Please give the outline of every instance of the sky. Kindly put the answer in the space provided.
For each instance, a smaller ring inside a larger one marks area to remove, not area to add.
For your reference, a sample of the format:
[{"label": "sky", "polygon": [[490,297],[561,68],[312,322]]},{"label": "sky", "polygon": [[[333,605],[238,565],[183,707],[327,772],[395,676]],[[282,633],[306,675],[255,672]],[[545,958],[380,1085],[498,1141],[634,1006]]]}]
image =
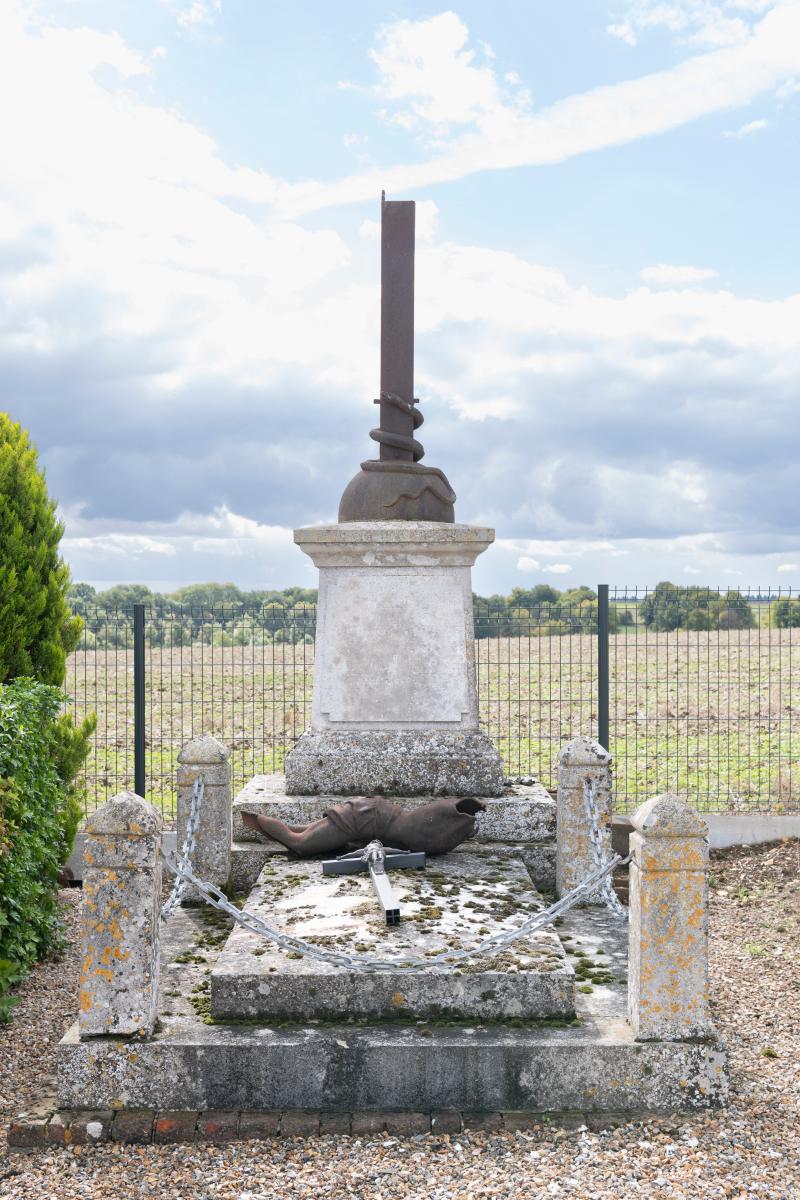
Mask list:
[{"label": "sky", "polygon": [[426,464],[443,468],[457,493],[456,520],[495,527],[497,543],[475,565],[474,586],[482,595],[537,583],[651,585],[662,579],[725,586],[800,586],[800,282],[800,0],[500,0],[444,5],[357,0],[6,0],[0,7],[0,391],[2,406],[31,432],[67,530],[61,546],[75,578],[98,587],[139,580],[166,592],[191,581],[231,581],[246,589],[315,585],[315,569],[292,542],[292,528],[335,521],[342,488],[377,447],[368,438],[378,386],[380,198],[417,200],[416,375]]}]

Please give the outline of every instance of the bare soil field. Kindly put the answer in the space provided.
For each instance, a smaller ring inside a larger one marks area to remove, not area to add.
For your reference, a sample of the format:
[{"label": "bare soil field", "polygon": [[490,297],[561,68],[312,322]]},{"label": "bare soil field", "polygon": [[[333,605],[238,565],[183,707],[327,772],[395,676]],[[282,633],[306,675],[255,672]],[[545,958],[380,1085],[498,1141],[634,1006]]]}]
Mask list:
[{"label": "bare soil field", "polygon": [[[674,789],[701,811],[800,811],[800,629],[654,633],[636,625],[610,639],[610,746],[615,762],[617,804],[629,810],[649,795]],[[240,787],[254,774],[282,769],[285,755],[310,721],[314,647],[310,643],[232,646],[197,644],[181,647],[147,647],[146,712],[148,795],[170,815],[174,804],[174,765],[181,744],[203,731],[212,733],[231,748],[235,786]],[[579,733],[597,733],[597,642],[592,635],[484,638],[475,642],[481,720],[501,751],[509,775],[532,775],[553,788],[558,747]],[[86,769],[87,807],[91,809],[133,781],[133,657],[131,648],[78,651],[70,657],[66,689],[71,707],[78,713],[97,711],[98,727],[94,750]]]}]

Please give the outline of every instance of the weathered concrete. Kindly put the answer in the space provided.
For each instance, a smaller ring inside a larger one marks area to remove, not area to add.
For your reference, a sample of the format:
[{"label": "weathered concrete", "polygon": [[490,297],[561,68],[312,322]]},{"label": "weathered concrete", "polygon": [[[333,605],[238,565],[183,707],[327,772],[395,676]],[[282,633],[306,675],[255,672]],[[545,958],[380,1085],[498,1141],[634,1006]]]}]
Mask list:
[{"label": "weathered concrete", "polygon": [[217,1024],[209,1014],[207,973],[219,958],[217,927],[202,908],[190,907],[178,911],[168,924],[162,942],[162,991],[158,1030],[149,1041],[132,1045],[114,1037],[81,1043],[74,1027],[58,1048],[59,1103],[65,1107],[207,1110],[231,1108],[370,1112],[396,1110],[413,1112],[463,1108],[473,1111],[632,1113],[701,1109],[724,1103],[727,1093],[724,1045],[715,1039],[683,1042],[636,1042],[625,1018],[625,928],[595,907],[569,913],[558,926],[576,970],[594,963],[589,991],[576,991],[578,1024],[552,1027],[534,1022],[506,1025],[481,1022],[390,1022],[295,1026],[284,1023]]},{"label": "weathered concrete", "polygon": [[584,786],[587,780],[593,785],[600,819],[603,851],[607,857],[611,850],[611,757],[599,743],[588,737],[579,736],[562,748],[558,759],[556,886],[557,895],[562,896],[571,890],[595,868],[589,826],[585,809]]},{"label": "weathered concrete", "polygon": [[286,758],[287,790],[291,793],[386,794],[500,794],[503,786],[500,756],[479,728],[474,659],[471,566],[495,536],[489,529],[429,521],[377,521],[295,530],[295,540],[320,570],[311,729]]},{"label": "weathered concrete", "polygon": [[[555,842],[506,843],[471,840],[456,848],[451,854],[466,852],[484,859],[491,863],[508,858],[515,858],[524,863],[535,889],[552,895],[555,888]],[[260,843],[235,840],[232,844],[231,863],[231,887],[234,893],[247,893],[254,886],[265,863],[274,855],[286,856],[285,848],[270,840]]]},{"label": "weathered concrete", "polygon": [[628,1012],[633,1032],[638,1039],[675,1039],[712,1036],[713,1030],[708,1009],[707,881],[708,857],[707,828],[703,820],[673,795],[666,794],[649,799],[632,816],[630,883],[629,979]]},{"label": "weathered concrete", "polygon": [[[516,942],[500,955],[476,957],[456,972],[409,969],[370,974],[293,955],[242,928],[234,928],[210,977],[211,1014],[218,1019],[261,1017],[294,1021],[409,1017],[498,1019],[567,1016],[574,1012],[574,975],[554,931],[544,930]],[[275,926],[328,949],[390,958],[407,953],[425,957],[447,950],[469,949],[488,937],[511,930],[543,906],[521,861],[511,858],[493,861],[463,852],[432,861],[424,870],[400,870],[389,873],[402,913],[401,925],[388,931],[367,874],[324,877],[319,863],[274,857],[265,867],[244,909]]]},{"label": "weathered concrete", "polygon": [[[228,749],[211,735],[202,735],[185,744],[178,755],[177,782],[177,815],[176,826],[178,849],[182,846],[186,834],[194,785],[199,776],[204,780],[204,792],[193,859],[194,870],[201,879],[225,888],[230,875],[230,850],[232,834],[230,765]],[[184,893],[184,902],[196,902],[199,897],[195,889],[189,884]]]},{"label": "weathered concrete", "polygon": [[89,817],[85,829],[85,870],[81,909],[81,958],[78,1029],[82,1039],[111,1034],[144,1036],[151,1035],[156,1017],[159,970],[159,914],[161,886],[160,840],[163,820],[155,808],[133,792],[122,792]]},{"label": "weathered concrete", "polygon": [[138,1047],[109,1039],[90,1045],[78,1041],[74,1027],[59,1044],[60,1105],[73,1107],[84,1105],[196,1109],[256,1108],[334,1111],[405,1110],[414,1112],[463,1107],[468,1096],[471,1111],[599,1112],[632,1113],[701,1110],[723,1104],[728,1096],[725,1047],[713,1042],[634,1042],[626,1022],[611,1018],[588,1018],[575,1028],[536,1028],[424,1026],[417,1028],[344,1024],[324,1027],[210,1026],[192,1022],[170,1022],[170,1029]]},{"label": "weathered concrete", "polygon": [[489,736],[478,730],[454,732],[444,728],[439,730],[344,730],[334,729],[308,730],[300,738],[286,760],[287,792],[291,794],[383,795],[449,795],[498,796],[503,792],[503,772],[500,757]]}]

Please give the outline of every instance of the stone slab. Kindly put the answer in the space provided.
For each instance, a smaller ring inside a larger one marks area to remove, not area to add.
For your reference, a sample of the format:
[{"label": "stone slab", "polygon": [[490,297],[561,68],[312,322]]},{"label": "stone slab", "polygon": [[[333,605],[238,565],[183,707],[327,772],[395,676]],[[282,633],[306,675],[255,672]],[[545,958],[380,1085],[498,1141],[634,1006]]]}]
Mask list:
[{"label": "stone slab", "polygon": [[[501,796],[480,797],[485,810],[476,817],[476,841],[501,842],[550,842],[555,839],[556,823],[556,803],[541,783],[505,787]],[[287,794],[285,775],[256,775],[238,794],[233,804],[232,835],[235,842],[266,842],[260,835],[245,827],[241,815],[243,809],[270,815],[290,824],[309,823],[319,819],[331,804],[342,803],[342,794],[292,795]],[[429,794],[422,796],[392,795],[392,801],[402,808],[413,808],[429,802],[434,796]],[[475,794],[465,791],[457,794],[466,796]]]},{"label": "stone slab", "polygon": [[624,1019],[594,1017],[575,1028],[439,1027],[406,1028],[344,1025],[321,1027],[220,1026],[180,1021],[144,1044],[106,1039],[81,1044],[74,1026],[59,1046],[59,1094],[61,1105],[215,1109],[223,1107],[334,1111],[405,1110],[415,1112],[464,1107],[468,1101],[470,1111],[598,1112],[633,1113],[703,1110],[724,1103],[727,1096],[726,1053],[720,1042],[635,1042]]},{"label": "stone slab", "polygon": [[[493,842],[483,842],[472,840],[455,849],[454,854],[465,852],[478,855],[491,860],[507,858],[516,858],[523,862],[536,889],[551,895],[555,887],[555,860],[556,850],[554,842],[511,843]],[[231,859],[231,887],[235,894],[248,893],[255,884],[264,865],[274,855],[286,856],[286,851],[274,841],[265,838],[264,842],[236,841],[232,844]]]},{"label": "stone slab", "polygon": [[[498,955],[478,957],[454,972],[404,968],[371,974],[289,953],[239,926],[233,930],[210,976],[211,1015],[217,1020],[263,1018],[299,1021],[380,1018],[539,1018],[571,1015],[574,1010],[574,974],[555,932],[546,929],[518,941]],[[389,873],[402,913],[400,926],[387,928],[367,873],[324,877],[320,862],[273,857],[265,866],[244,908],[283,931],[341,953],[359,952],[383,959],[409,953],[426,958],[443,951],[473,948],[485,938],[514,929],[543,906],[522,862],[514,858],[496,859],[462,853],[431,860],[425,870],[400,870]]]},{"label": "stone slab", "polygon": [[497,796],[503,793],[503,768],[499,753],[488,735],[478,729],[454,730],[443,727],[439,729],[311,729],[302,735],[286,759],[287,791],[292,794],[384,795],[464,795]]}]

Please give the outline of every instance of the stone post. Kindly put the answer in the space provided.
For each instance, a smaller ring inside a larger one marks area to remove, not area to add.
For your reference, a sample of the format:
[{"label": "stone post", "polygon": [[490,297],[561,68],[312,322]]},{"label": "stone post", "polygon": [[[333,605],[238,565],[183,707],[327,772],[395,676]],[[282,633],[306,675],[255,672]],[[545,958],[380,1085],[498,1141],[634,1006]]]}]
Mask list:
[{"label": "stone post", "polygon": [[[186,834],[194,784],[198,776],[204,779],[204,791],[193,859],[193,871],[199,878],[223,888],[228,884],[231,866],[232,806],[229,755],[227,748],[211,735],[202,735],[185,744],[178,757],[177,782],[177,818],[176,825],[177,851],[180,852]],[[195,888],[188,886],[182,899],[191,903],[200,900]]]},{"label": "stone post", "polygon": [[646,801],[632,816],[629,914],[628,1015],[634,1034],[638,1040],[678,1040],[710,1036],[713,1032],[708,1007],[707,888],[708,846],[706,823],[675,796],[666,793]]},{"label": "stone post", "polygon": [[79,992],[79,1032],[81,1039],[99,1035],[150,1036],[156,1019],[159,972],[159,920],[162,874],[160,853],[162,822],[160,812],[133,792],[122,792],[90,816],[85,827],[84,866],[81,912],[81,962]]},{"label": "stone post", "polygon": [[559,897],[570,891],[595,869],[584,797],[584,786],[587,780],[593,784],[600,818],[603,854],[608,858],[611,852],[611,756],[598,742],[586,736],[579,736],[563,747],[558,758],[556,888]]}]

